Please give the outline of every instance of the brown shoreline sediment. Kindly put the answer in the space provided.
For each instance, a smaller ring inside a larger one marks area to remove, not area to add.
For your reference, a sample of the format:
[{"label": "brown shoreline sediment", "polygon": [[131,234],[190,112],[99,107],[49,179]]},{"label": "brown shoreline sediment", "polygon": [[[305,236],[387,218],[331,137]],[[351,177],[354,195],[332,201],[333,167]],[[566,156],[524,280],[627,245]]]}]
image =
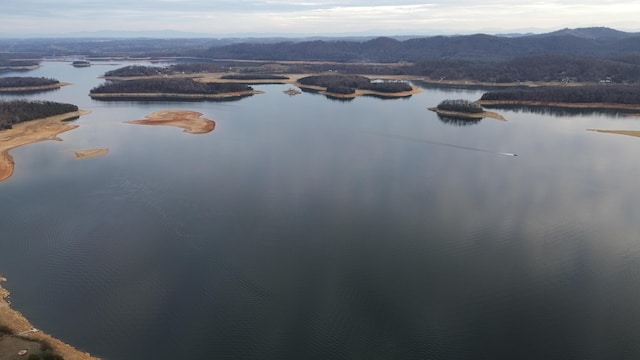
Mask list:
[{"label": "brown shoreline sediment", "polygon": [[431,107],[427,109],[432,111],[444,116],[448,116],[461,118],[474,119],[478,120],[486,117],[491,118],[502,121],[507,121],[503,116],[497,113],[490,111],[484,111],[479,113],[475,113],[461,112],[441,110],[436,107]]},{"label": "brown shoreline sediment", "polygon": [[597,132],[602,133],[614,134],[630,136],[636,137],[640,137],[640,130],[616,130],[596,129],[587,129],[587,131]]},{"label": "brown shoreline sediment", "polygon": [[640,111],[640,105],[632,104],[601,103],[579,103],[559,102],[514,100],[477,100],[476,103],[485,106],[515,105],[530,106],[540,106],[557,107],[583,109],[609,109],[632,110],[636,110]]},{"label": "brown shoreline sediment", "polygon": [[70,85],[72,84],[64,82],[60,82],[56,84],[36,86],[13,87],[0,87],[0,92],[4,92],[8,93],[15,92],[25,92],[38,91],[51,90],[60,88],[64,86]]},{"label": "brown shoreline sediment", "polygon": [[77,160],[92,158],[102,156],[107,154],[109,150],[108,148],[102,148],[98,149],[89,149],[73,151],[75,155]]},{"label": "brown shoreline sediment", "polygon": [[[1,283],[7,280],[0,276],[0,326],[5,327],[15,334],[20,334],[20,338],[26,339],[40,343],[45,343],[49,344],[54,352],[60,355],[66,360],[99,360],[99,358],[92,356],[88,353],[80,351],[60,340],[38,330],[32,332],[27,330],[36,329],[21,313],[11,308],[9,300],[7,299],[10,294],[1,284]],[[4,352],[1,347],[0,352]]]},{"label": "brown shoreline sediment", "polygon": [[40,119],[31,120],[13,125],[13,128],[0,131],[0,182],[7,179],[13,175],[14,171],[14,161],[9,152],[12,149],[29,144],[47,140],[62,141],[57,136],[62,133],[72,130],[79,126],[66,123],[63,121],[86,114],[90,111],[82,110],[78,111],[72,112]]},{"label": "brown shoreline sediment", "polygon": [[201,118],[203,114],[195,111],[177,110],[167,110],[163,111],[158,111],[146,116],[145,119],[139,120],[125,121],[125,123],[147,125],[161,125],[172,126],[182,128],[186,132],[192,134],[203,134],[211,132],[215,129],[215,121],[209,119]]}]

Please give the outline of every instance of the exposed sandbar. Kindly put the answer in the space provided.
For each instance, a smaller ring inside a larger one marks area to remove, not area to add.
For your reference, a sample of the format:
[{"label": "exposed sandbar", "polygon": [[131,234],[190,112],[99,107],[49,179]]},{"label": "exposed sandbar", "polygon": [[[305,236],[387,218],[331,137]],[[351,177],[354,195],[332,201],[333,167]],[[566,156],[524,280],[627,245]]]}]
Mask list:
[{"label": "exposed sandbar", "polygon": [[87,114],[90,112],[83,110],[24,122],[13,125],[12,129],[8,129],[0,131],[0,181],[5,180],[13,175],[14,169],[14,162],[13,157],[8,153],[12,149],[21,146],[47,140],[63,141],[57,136],[60,134],[78,127],[79,126],[63,122],[65,120]]},{"label": "exposed sandbar", "polygon": [[[51,345],[54,352],[60,355],[66,360],[97,360],[98,358],[92,356],[88,353],[82,352],[63,342],[39,330],[33,331],[28,331],[35,328],[21,313],[11,308],[10,303],[7,298],[10,293],[0,285],[0,325],[5,327],[15,334],[20,334],[20,337],[38,342],[45,342]],[[5,349],[0,346],[0,353],[5,353]],[[0,283],[7,280],[0,276]],[[2,346],[10,346],[5,341]]]},{"label": "exposed sandbar", "polygon": [[148,125],[162,125],[178,127],[184,129],[184,132],[195,134],[204,134],[213,131],[215,127],[215,121],[207,119],[201,118],[203,114],[195,111],[173,110],[168,110],[164,111],[157,111],[145,117],[145,119],[140,120],[126,121],[126,123]]},{"label": "exposed sandbar", "polygon": [[490,111],[485,111],[477,113],[465,112],[448,111],[439,109],[436,107],[432,107],[427,110],[433,111],[441,115],[446,116],[461,118],[476,119],[481,119],[487,117],[496,119],[502,121],[507,121],[503,116],[497,113]]},{"label": "exposed sandbar", "polygon": [[74,151],[74,153],[76,157],[76,159],[85,159],[97,157],[102,156],[107,154],[109,150],[108,148],[103,148],[99,149],[90,149]]},{"label": "exposed sandbar", "polygon": [[604,133],[614,134],[631,136],[636,137],[640,137],[640,131],[636,130],[614,130],[594,129],[586,129],[589,131]]}]

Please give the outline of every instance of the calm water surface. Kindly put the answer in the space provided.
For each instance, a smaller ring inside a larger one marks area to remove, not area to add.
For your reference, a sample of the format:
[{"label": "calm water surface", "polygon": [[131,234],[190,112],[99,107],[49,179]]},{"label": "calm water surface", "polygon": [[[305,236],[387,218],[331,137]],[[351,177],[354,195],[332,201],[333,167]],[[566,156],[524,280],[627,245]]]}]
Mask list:
[{"label": "calm water surface", "polygon": [[[640,138],[588,132],[587,128],[640,130],[640,120],[614,113],[533,111],[525,109],[498,110],[509,122],[486,119],[469,126],[442,120],[425,109],[447,98],[478,99],[483,92],[430,88],[408,99],[390,100],[363,97],[345,103],[307,92],[292,98],[282,93],[286,85],[255,86],[266,93],[232,102],[97,102],[86,96],[105,71],[127,64],[98,64],[88,68],[73,68],[67,63],[50,62],[26,75],[53,77],[74,85],[28,98],[70,102],[93,112],[75,122],[80,128],[60,135],[62,142],[42,142],[13,150],[15,175],[0,184],[0,271],[7,278],[14,305],[40,328],[84,350],[108,359],[612,359],[640,359],[640,193],[636,190],[640,179]],[[205,135],[189,135],[176,128],[139,126],[122,123],[165,109],[195,110],[216,121],[215,131]],[[109,147],[106,157],[74,161],[73,150]]]}]

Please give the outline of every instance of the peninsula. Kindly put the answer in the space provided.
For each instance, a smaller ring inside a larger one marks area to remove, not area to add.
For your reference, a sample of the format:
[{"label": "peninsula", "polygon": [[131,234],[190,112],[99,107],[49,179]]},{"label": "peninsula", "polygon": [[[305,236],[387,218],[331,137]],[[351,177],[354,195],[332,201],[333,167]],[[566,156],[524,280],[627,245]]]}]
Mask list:
[{"label": "peninsula", "polygon": [[599,85],[564,86],[546,86],[526,88],[514,88],[490,91],[482,95],[481,99],[477,101],[478,104],[488,106],[511,105],[542,106],[594,109],[640,110],[640,85],[609,85],[601,84]]},{"label": "peninsula", "polygon": [[32,92],[53,90],[70,84],[61,82],[55,79],[32,77],[5,77],[0,79],[0,93],[15,93]]},{"label": "peninsula", "polygon": [[76,105],[43,101],[34,101],[17,100],[8,102],[0,102],[0,130],[0,151],[0,181],[6,180],[14,174],[14,161],[9,151],[14,148],[25,145],[46,140],[62,141],[57,136],[62,133],[74,129],[78,126],[64,121],[90,113],[87,111],[79,110]]},{"label": "peninsula", "polygon": [[234,99],[249,96],[260,93],[249,86],[245,84],[233,83],[208,83],[200,82],[187,78],[150,78],[146,79],[141,79],[106,83],[92,89],[89,95],[92,99],[101,100],[165,100],[180,99],[195,100],[218,99]]},{"label": "peninsula", "polygon": [[[10,295],[9,291],[2,287],[1,283],[7,279],[0,277],[0,357],[10,359],[27,358],[32,359],[31,355],[38,356],[37,359],[43,358],[48,359],[81,360],[98,360],[98,358],[93,357],[88,353],[82,352],[63,342],[35,328],[21,313],[10,307],[10,303],[7,299]],[[1,357],[12,354],[15,357]]]}]

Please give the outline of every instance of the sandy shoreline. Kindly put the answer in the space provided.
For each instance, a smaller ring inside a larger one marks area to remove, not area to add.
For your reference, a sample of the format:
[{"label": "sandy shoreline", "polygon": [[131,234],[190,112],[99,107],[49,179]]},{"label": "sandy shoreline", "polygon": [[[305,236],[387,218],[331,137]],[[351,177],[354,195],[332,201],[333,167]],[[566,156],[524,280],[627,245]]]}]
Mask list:
[{"label": "sandy shoreline", "polygon": [[158,125],[172,126],[182,128],[186,132],[192,134],[205,134],[215,130],[215,121],[200,117],[204,114],[195,111],[173,110],[166,110],[164,111],[158,111],[146,116],[145,119],[139,120],[125,121],[125,123],[157,126]]},{"label": "sandy shoreline", "polygon": [[86,114],[90,112],[81,110],[80,111],[72,112],[45,118],[28,121],[13,125],[13,128],[0,131],[0,181],[6,180],[13,175],[14,169],[14,161],[9,152],[11,149],[33,143],[48,140],[63,141],[57,137],[60,134],[77,128],[79,126],[66,123],[63,121]]},{"label": "sandy shoreline", "polygon": [[589,131],[603,133],[614,134],[630,136],[636,137],[640,137],[640,130],[615,130],[595,129],[586,129]]},{"label": "sandy shoreline", "polygon": [[[92,356],[88,353],[80,351],[65,343],[47,334],[40,331],[32,332],[24,332],[35,328],[21,313],[11,308],[10,303],[7,298],[10,294],[9,291],[2,287],[1,283],[7,279],[0,277],[0,326],[4,326],[11,330],[14,334],[21,333],[20,337],[39,342],[45,342],[51,345],[52,349],[66,360],[97,360],[98,358]],[[0,352],[2,352],[3,348],[0,348]]]},{"label": "sandy shoreline", "polygon": [[48,85],[36,86],[14,87],[0,87],[0,92],[5,92],[9,93],[14,92],[25,92],[38,91],[51,90],[60,88],[64,86],[70,85],[70,83],[60,82],[60,83]]}]

